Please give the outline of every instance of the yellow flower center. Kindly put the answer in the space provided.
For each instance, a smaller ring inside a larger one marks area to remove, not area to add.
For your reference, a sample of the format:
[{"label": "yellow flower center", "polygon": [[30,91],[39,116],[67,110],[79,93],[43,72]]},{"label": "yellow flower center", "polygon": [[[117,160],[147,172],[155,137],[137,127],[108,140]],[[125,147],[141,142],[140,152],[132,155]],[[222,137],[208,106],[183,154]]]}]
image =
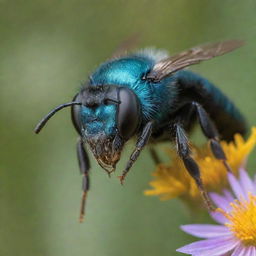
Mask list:
[{"label": "yellow flower center", "polygon": [[230,222],[225,224],[234,234],[236,237],[246,245],[251,245],[256,246],[256,196],[254,195],[249,194],[249,199],[245,200],[235,200],[235,202],[229,204],[232,206],[232,210],[230,212],[226,212],[221,209],[217,210],[222,213]]}]

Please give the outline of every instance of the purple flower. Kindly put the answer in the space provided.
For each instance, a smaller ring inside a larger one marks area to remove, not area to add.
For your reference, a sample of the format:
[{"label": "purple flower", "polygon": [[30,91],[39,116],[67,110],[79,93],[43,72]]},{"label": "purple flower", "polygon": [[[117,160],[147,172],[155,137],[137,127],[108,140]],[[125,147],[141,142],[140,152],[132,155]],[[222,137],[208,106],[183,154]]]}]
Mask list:
[{"label": "purple flower", "polygon": [[232,189],[233,193],[227,190],[223,190],[223,196],[215,193],[210,193],[211,198],[218,208],[215,212],[211,213],[212,218],[220,225],[194,224],[181,226],[182,230],[190,234],[201,238],[205,238],[205,240],[198,241],[177,249],[177,251],[194,256],[256,256],[256,181],[251,180],[247,173],[243,168],[239,172],[240,176],[238,180],[233,174],[228,173],[228,177],[229,183]]}]

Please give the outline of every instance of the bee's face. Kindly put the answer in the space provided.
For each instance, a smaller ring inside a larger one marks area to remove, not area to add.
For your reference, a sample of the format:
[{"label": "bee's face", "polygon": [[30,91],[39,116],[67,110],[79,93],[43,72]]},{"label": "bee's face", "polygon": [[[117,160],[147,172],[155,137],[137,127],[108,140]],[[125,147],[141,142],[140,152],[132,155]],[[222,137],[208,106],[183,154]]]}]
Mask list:
[{"label": "bee's face", "polygon": [[116,114],[117,106],[112,104],[110,105],[100,105],[93,108],[89,107],[82,106],[80,110],[81,122],[82,133],[83,137],[90,146],[92,152],[99,163],[103,166],[108,169],[112,169],[116,164],[120,158],[122,147],[119,147],[117,151],[113,144],[114,140],[118,133],[116,122]]},{"label": "bee's face", "polygon": [[139,101],[136,95],[129,89],[124,87],[110,86],[103,86],[94,88],[90,87],[83,90],[74,98],[74,101],[82,102],[82,106],[72,106],[72,117],[73,123],[78,132],[89,145],[95,157],[101,166],[105,169],[114,169],[116,164],[119,160],[124,143],[135,134],[140,124],[141,114]]}]

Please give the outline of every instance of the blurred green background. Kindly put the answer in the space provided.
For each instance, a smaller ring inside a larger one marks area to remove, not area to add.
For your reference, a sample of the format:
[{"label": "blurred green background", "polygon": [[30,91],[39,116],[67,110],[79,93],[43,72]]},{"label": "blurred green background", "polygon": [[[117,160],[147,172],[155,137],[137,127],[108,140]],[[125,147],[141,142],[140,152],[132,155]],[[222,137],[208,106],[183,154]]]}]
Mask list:
[{"label": "blurred green background", "polygon": [[[140,0],[85,1],[79,0],[41,0],[0,0],[0,151],[0,256],[59,256],[82,255],[95,256],[144,255],[151,256],[180,255],[174,250],[194,239],[179,230],[179,225],[196,221],[210,221],[203,216],[193,220],[181,201],[176,200],[161,202],[156,198],[143,196],[143,192],[148,186],[154,166],[146,149],[127,178],[125,186],[121,187],[115,174],[110,180],[92,159],[91,180],[92,184],[88,199],[86,221],[82,224],[77,223],[81,190],[81,178],[79,174],[75,150],[76,133],[71,123],[69,110],[64,110],[56,115],[39,136],[33,135],[33,129],[38,120],[52,108],[61,103],[68,102],[75,95],[81,84],[96,67],[100,63],[109,57],[119,42],[137,32],[142,33],[138,47],[153,46],[164,48],[173,53],[198,44],[233,38],[246,40],[246,46],[230,54],[191,68],[211,80],[233,99],[252,125],[256,119],[256,81],[255,77],[256,57],[256,2],[252,0],[227,0],[223,1],[187,0]],[[117,167],[120,172],[128,156],[126,152]],[[201,135],[193,137],[193,141],[204,141]],[[251,157],[250,166],[255,167],[256,162]]]}]

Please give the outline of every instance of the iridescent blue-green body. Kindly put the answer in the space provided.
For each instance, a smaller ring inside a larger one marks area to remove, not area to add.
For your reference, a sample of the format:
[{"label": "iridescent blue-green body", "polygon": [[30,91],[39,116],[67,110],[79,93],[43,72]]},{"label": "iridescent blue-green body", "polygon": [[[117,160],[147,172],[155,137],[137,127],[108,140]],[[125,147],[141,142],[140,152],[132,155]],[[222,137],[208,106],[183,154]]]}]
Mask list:
[{"label": "iridescent blue-green body", "polygon": [[[60,105],[47,114],[36,126],[35,132],[39,133],[49,119],[59,110],[71,106],[72,122],[79,135],[77,146],[77,153],[80,170],[83,175],[83,193],[81,206],[80,219],[83,219],[86,194],[89,189],[89,173],[90,167],[89,160],[85,145],[89,145],[91,150],[100,166],[109,174],[114,171],[122,153],[125,143],[133,137],[137,139],[135,147],[120,177],[121,183],[148,142],[171,141],[176,144],[177,153],[183,162],[189,174],[193,177],[201,192],[207,207],[211,209],[211,204],[201,180],[199,168],[192,156],[187,135],[197,121],[200,125],[202,131],[208,140],[213,154],[216,158],[222,161],[228,171],[231,171],[219,140],[223,139],[228,141],[232,140],[235,133],[246,134],[246,123],[242,115],[232,102],[216,87],[206,79],[192,72],[183,70],[186,67],[217,56],[230,52],[243,45],[242,41],[232,40],[193,48],[170,57],[165,52],[149,49],[143,50],[134,54],[114,58],[100,65],[80,91],[71,102]],[[159,164],[159,158],[151,146],[151,154],[154,161]]]},{"label": "iridescent blue-green body", "polygon": [[[217,127],[222,139],[231,140],[236,132],[243,134],[246,132],[246,126],[244,118],[235,106],[221,91],[206,79],[190,71],[184,70],[179,71],[166,78],[158,82],[153,82],[143,79],[145,75],[149,72],[161,56],[161,52],[156,52],[150,51],[143,51],[139,53],[112,60],[102,64],[90,77],[90,85],[94,86],[114,84],[118,86],[130,88],[137,96],[142,107],[142,120],[141,127],[151,120],[155,121],[153,129],[153,136],[155,139],[162,138],[162,133],[170,133],[169,128],[171,122],[179,115],[179,111],[184,106],[190,102],[195,101],[201,104],[205,109]],[[82,112],[83,120],[87,125],[88,129],[91,133],[94,127],[94,132],[105,130],[107,135],[115,132],[115,106],[100,106],[101,111],[94,115],[102,122],[97,123],[94,122],[90,124],[90,114],[91,109],[85,107]],[[188,125],[190,127],[195,120],[195,116],[191,116],[191,119]]]}]

